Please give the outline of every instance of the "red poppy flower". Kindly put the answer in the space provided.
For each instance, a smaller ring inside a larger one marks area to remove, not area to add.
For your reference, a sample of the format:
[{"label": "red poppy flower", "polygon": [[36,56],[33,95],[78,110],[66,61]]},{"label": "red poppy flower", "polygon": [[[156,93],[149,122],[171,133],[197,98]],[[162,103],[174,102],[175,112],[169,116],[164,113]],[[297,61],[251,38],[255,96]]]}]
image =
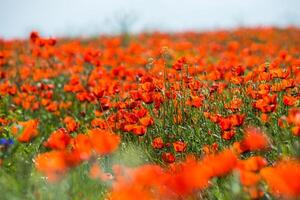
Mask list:
[{"label": "red poppy flower", "polygon": [[55,131],[50,135],[48,139],[44,144],[44,146],[54,149],[61,150],[65,150],[68,145],[71,139],[71,137],[64,128],[61,128]]},{"label": "red poppy flower", "polygon": [[174,150],[179,153],[182,152],[184,152],[186,150],[187,144],[183,142],[179,141],[175,142],[174,141],[173,146]]},{"label": "red poppy flower", "polygon": [[117,135],[110,132],[106,130],[96,129],[92,129],[88,131],[88,134],[90,138],[90,142],[91,142],[93,148],[96,152],[97,153],[101,155],[109,154],[113,152],[118,148],[120,141],[120,137]]},{"label": "red poppy flower", "polygon": [[165,162],[170,163],[176,162],[175,161],[175,156],[171,153],[166,153],[166,152],[162,154],[162,158]]},{"label": "red poppy flower", "polygon": [[246,130],[244,139],[240,142],[241,148],[242,152],[249,151],[263,150],[269,147],[269,141],[267,137],[260,129],[252,127],[251,127],[247,129]]},{"label": "red poppy flower", "polygon": [[159,149],[163,148],[164,144],[163,139],[160,137],[155,138],[152,142],[152,147],[155,149]]},{"label": "red poppy flower", "polygon": [[[30,121],[20,122],[18,124],[22,130],[19,136],[17,137],[18,141],[23,142],[28,142],[32,139],[38,135],[38,129],[37,131],[38,125],[38,120],[28,120]],[[13,131],[14,134],[17,134],[18,132],[18,127],[16,126],[14,126],[12,131]]]}]

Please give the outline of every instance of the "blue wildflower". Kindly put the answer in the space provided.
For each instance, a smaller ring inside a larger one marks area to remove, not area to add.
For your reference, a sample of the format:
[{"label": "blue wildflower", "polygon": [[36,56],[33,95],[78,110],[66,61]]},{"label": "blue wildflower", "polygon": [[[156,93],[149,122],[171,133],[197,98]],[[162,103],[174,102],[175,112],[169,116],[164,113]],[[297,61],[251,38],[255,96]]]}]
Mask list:
[{"label": "blue wildflower", "polygon": [[13,139],[9,138],[9,139],[4,138],[0,138],[0,145],[6,146],[10,146],[11,145],[14,143]]}]

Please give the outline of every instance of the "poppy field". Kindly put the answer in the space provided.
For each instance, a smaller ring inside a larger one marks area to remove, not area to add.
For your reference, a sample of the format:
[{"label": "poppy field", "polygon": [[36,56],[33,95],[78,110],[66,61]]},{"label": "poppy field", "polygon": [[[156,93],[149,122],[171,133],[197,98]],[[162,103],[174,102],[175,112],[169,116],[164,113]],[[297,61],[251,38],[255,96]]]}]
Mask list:
[{"label": "poppy field", "polygon": [[26,40],[0,40],[0,199],[75,199],[138,200],[259,199],[300,199],[300,28],[243,28],[219,31],[171,33],[150,33],[111,35],[82,38],[61,38],[47,37],[33,31]]}]

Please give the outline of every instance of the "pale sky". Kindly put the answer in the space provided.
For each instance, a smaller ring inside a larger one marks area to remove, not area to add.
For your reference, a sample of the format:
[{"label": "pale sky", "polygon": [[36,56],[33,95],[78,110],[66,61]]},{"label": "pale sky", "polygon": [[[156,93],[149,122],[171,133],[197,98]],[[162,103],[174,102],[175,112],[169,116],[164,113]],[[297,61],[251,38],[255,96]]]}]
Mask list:
[{"label": "pale sky", "polygon": [[36,30],[47,36],[68,36],[93,35],[101,33],[117,33],[120,29],[120,19],[132,19],[132,26],[128,29],[132,32],[149,31],[157,30],[164,31],[179,31],[217,29],[218,28],[233,28],[239,26],[287,26],[289,25],[300,26],[300,0],[179,0],[91,0],[0,0],[0,37],[8,38],[23,37],[27,37],[30,31]]}]

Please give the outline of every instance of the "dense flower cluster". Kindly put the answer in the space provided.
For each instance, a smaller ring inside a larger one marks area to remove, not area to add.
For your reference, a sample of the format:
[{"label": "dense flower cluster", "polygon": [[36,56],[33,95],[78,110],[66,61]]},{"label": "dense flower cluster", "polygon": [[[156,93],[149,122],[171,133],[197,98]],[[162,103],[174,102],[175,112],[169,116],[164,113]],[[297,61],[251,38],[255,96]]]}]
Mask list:
[{"label": "dense flower cluster", "polygon": [[[104,182],[107,190],[106,198],[113,200],[143,199],[147,200],[196,199],[215,198],[218,190],[229,193],[231,198],[250,198],[257,199],[265,196],[277,198],[300,198],[300,162],[299,158],[300,114],[300,30],[296,28],[279,29],[273,28],[263,28],[249,29],[243,28],[238,30],[197,33],[192,32],[173,34],[154,33],[125,36],[102,36],[92,39],[61,39],[42,37],[38,32],[32,32],[28,40],[0,40],[0,168],[12,174],[9,170],[14,163],[15,156],[29,155],[29,161],[41,175],[47,177],[48,181],[57,183],[74,171],[83,169],[87,163],[89,171],[83,173],[94,181]],[[130,167],[112,156],[125,156],[129,146],[135,146],[139,158],[139,153],[147,157],[142,165]],[[229,191],[233,182],[242,188],[238,191]],[[218,180],[226,182],[221,184]]]}]

